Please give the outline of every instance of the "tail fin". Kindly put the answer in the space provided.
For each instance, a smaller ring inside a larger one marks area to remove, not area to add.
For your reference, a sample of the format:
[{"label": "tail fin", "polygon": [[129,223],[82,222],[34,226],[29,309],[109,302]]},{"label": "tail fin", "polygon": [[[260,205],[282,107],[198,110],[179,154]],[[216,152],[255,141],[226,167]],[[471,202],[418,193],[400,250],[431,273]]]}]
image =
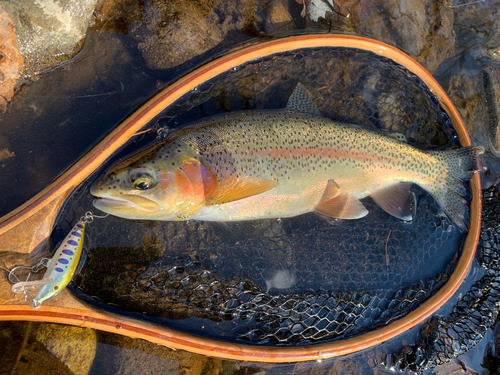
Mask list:
[{"label": "tail fin", "polygon": [[484,153],[484,147],[471,146],[444,151],[440,153],[444,161],[447,166],[448,172],[445,178],[445,186],[437,191],[432,191],[431,193],[452,221],[461,229],[467,231],[467,225],[465,221],[465,217],[467,209],[467,201],[463,198],[467,192],[463,182],[469,180],[474,173],[482,169],[480,155]]}]

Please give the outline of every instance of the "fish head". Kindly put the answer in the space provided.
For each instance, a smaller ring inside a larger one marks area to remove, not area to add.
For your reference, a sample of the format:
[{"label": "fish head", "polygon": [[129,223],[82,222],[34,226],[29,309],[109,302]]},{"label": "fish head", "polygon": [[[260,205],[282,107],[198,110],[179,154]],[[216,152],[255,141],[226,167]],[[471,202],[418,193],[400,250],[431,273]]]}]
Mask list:
[{"label": "fish head", "polygon": [[214,184],[215,178],[210,169],[188,149],[184,150],[177,145],[175,152],[167,152],[170,147],[160,144],[129,158],[113,167],[92,185],[90,192],[97,198],[93,203],[96,208],[112,215],[128,219],[151,220],[185,220],[204,203]]}]

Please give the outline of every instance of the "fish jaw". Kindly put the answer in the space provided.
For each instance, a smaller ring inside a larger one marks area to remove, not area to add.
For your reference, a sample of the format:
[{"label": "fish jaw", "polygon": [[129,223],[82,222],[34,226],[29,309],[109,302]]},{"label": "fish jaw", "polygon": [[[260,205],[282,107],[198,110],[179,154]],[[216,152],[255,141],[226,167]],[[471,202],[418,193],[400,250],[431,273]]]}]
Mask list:
[{"label": "fish jaw", "polygon": [[142,206],[135,203],[130,200],[119,199],[113,198],[107,198],[103,197],[94,200],[93,203],[94,207],[104,212],[112,215],[121,217],[129,219],[140,219],[146,216],[151,218],[153,214],[156,217],[161,210],[161,207],[157,204],[153,202],[148,205],[152,208],[147,209]]},{"label": "fish jaw", "polygon": [[93,204],[99,210],[112,215],[128,219],[139,219],[162,220],[173,220],[175,215],[165,207],[162,203],[146,197],[133,194],[122,194],[118,196],[96,191],[95,189],[90,192],[98,199],[94,199]]}]

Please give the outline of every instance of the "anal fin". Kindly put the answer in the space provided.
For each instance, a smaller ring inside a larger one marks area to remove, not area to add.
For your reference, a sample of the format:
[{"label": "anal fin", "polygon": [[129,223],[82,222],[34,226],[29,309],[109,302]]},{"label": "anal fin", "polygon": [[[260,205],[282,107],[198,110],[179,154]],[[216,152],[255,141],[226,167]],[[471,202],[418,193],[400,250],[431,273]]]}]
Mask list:
[{"label": "anal fin", "polygon": [[322,198],[319,204],[315,207],[315,211],[333,218],[344,219],[358,219],[367,215],[368,211],[358,199],[346,192],[341,192],[339,187],[334,180],[329,180]]},{"label": "anal fin", "polygon": [[391,215],[406,221],[412,220],[411,207],[412,201],[410,191],[411,183],[407,182],[399,182],[379,190],[371,194],[371,196],[377,204],[378,206]]}]

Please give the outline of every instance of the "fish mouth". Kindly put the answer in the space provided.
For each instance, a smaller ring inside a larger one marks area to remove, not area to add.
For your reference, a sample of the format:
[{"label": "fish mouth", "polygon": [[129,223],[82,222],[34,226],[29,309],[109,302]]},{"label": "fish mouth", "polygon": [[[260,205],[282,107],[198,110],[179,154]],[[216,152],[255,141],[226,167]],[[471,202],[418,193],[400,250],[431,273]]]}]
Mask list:
[{"label": "fish mouth", "polygon": [[140,208],[139,206],[130,201],[126,200],[107,198],[102,198],[98,197],[97,199],[94,199],[93,203],[95,207],[103,211],[108,212],[105,210],[110,208],[114,209],[123,209],[132,208],[136,209]]},{"label": "fish mouth", "polygon": [[[93,205],[98,209],[107,213],[113,213],[117,211],[128,210],[142,210],[147,211],[141,205],[135,202],[131,199],[124,199],[120,197],[110,197],[107,193],[102,191],[101,187],[99,182],[95,182],[90,188],[90,192],[96,199],[93,200]],[[134,196],[134,200],[137,200],[138,197]]]},{"label": "fish mouth", "polygon": [[153,201],[143,197],[137,196],[130,196],[130,199],[126,199],[106,197],[97,197],[93,202],[94,207],[102,211],[110,214],[125,215],[149,215],[156,212],[160,209],[160,205]]},{"label": "fish mouth", "polygon": [[102,211],[112,215],[122,211],[133,210],[139,210],[142,208],[132,202],[120,199],[104,198],[97,198],[92,202],[95,208]]}]

